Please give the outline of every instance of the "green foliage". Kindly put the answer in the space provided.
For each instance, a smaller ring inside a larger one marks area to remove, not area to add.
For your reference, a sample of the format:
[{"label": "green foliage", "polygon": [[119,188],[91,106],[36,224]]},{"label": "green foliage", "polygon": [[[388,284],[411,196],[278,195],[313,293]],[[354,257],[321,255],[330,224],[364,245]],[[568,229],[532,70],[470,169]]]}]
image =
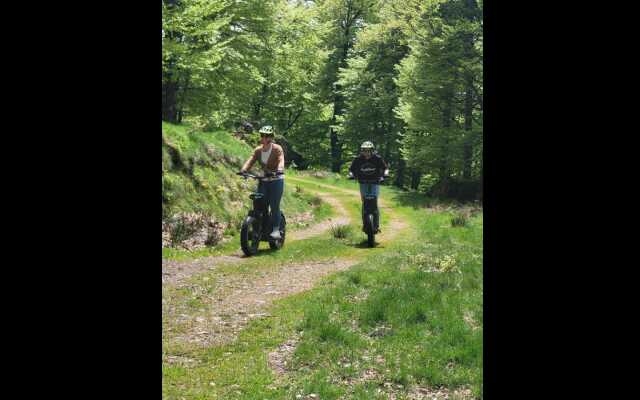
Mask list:
[{"label": "green foliage", "polygon": [[400,12],[408,22],[406,28],[409,35],[410,54],[399,63],[397,82],[401,95],[396,111],[398,116],[406,122],[408,129],[404,135],[402,150],[409,166],[419,167],[424,171],[436,176],[440,182],[465,174],[478,177],[481,173],[482,119],[482,9],[473,1],[418,1],[406,0],[407,5]]},{"label": "green foliage", "polygon": [[341,69],[339,84],[343,88],[341,92],[345,99],[345,113],[338,119],[340,123],[339,132],[346,148],[344,153],[352,157],[357,155],[359,146],[365,140],[373,141],[379,153],[391,164],[391,168],[395,170],[401,158],[399,142],[404,128],[404,123],[393,111],[398,103],[398,89],[394,80],[397,73],[395,66],[404,58],[408,51],[405,34],[395,25],[395,19],[386,17],[383,13],[378,23],[368,25],[358,33],[353,56],[349,59],[347,68]]},{"label": "green foliage", "polygon": [[[330,167],[337,150],[341,155],[343,171],[358,151],[358,144],[371,139],[391,166],[392,183],[443,197],[456,197],[458,191],[451,183],[463,181],[464,191],[477,198],[482,177],[483,93],[483,61],[482,1],[452,0],[331,0],[305,1],[271,0],[182,0],[177,2],[163,1],[163,119],[174,122],[184,121],[205,131],[237,128],[241,122],[249,121],[258,126],[268,123],[276,128],[277,138],[289,152],[288,161],[295,155],[297,163],[303,166]],[[250,145],[256,145],[259,139],[256,133],[245,138]],[[427,183],[421,185],[419,177],[429,176]],[[170,165],[172,161],[168,154],[163,164]]]},{"label": "green foliage", "polygon": [[[264,59],[265,50],[261,35],[271,27],[273,0],[249,0],[240,2],[227,0],[182,0],[173,5],[163,4],[163,110],[172,104],[185,115],[202,116],[213,126],[222,126],[236,115],[234,111],[244,102],[247,95],[251,95],[261,78],[259,68]],[[173,89],[175,100],[171,94]]]}]

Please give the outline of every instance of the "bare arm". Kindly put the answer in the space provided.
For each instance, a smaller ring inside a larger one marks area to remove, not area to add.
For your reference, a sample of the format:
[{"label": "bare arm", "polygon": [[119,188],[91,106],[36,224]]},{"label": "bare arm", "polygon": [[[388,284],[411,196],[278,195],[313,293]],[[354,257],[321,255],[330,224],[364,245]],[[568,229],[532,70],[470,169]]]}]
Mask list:
[{"label": "bare arm", "polygon": [[251,157],[247,160],[241,169],[242,172],[245,172],[249,170],[254,164],[256,160],[256,153],[255,150]]}]

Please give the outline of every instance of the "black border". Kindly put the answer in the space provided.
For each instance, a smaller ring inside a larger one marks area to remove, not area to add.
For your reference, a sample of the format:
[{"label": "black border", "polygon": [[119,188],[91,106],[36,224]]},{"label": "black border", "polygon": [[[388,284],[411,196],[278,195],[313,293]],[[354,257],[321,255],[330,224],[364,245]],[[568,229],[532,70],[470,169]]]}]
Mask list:
[{"label": "black border", "polygon": [[[41,28],[12,55],[9,63],[25,65],[16,81],[18,111],[7,118],[13,124],[6,137],[21,136],[25,143],[7,148],[6,167],[17,184],[10,184],[23,208],[7,208],[7,214],[17,217],[18,238],[27,238],[22,248],[12,247],[7,251],[18,256],[5,270],[23,272],[26,276],[6,281],[17,290],[12,304],[31,297],[37,299],[22,312],[23,320],[15,330],[27,344],[18,348],[22,358],[43,368],[36,384],[29,382],[29,390],[43,390],[48,396],[57,390],[69,395],[145,398],[161,396],[161,282],[160,269],[161,183],[158,109],[160,104],[161,7],[140,3],[86,4],[80,8],[57,4],[43,11],[33,24]],[[575,138],[567,133],[590,131],[591,114],[580,127],[574,121],[594,109],[581,106],[596,94],[580,100],[589,77],[578,73],[584,65],[565,66],[567,59],[579,51],[575,34],[567,40],[562,33],[580,18],[576,8],[564,13],[556,5],[506,9],[511,5],[488,1],[484,6],[484,297],[484,393],[487,398],[555,397],[565,394],[549,385],[575,367],[577,335],[567,329],[586,306],[580,304],[587,296],[562,300],[574,295],[584,265],[568,242],[584,228],[584,209],[572,199],[571,190],[584,183],[582,164],[574,164]],[[581,389],[576,382],[565,380],[565,393],[574,395]]]},{"label": "black border", "polygon": [[6,212],[17,217],[17,246],[8,246],[8,254],[17,256],[11,268],[25,275],[5,281],[17,291],[10,307],[21,306],[21,320],[13,330],[24,344],[13,346],[29,372],[21,392],[41,391],[49,397],[58,392],[66,397],[161,398],[161,382],[161,201],[160,90],[161,62],[161,4],[135,3],[95,3],[38,5],[28,12],[31,37],[23,41],[18,51],[7,53],[20,74],[8,75],[20,97],[11,97],[19,111],[7,118],[12,125],[5,132],[24,141],[4,148],[15,159],[6,164],[20,186],[8,185],[20,200]]}]

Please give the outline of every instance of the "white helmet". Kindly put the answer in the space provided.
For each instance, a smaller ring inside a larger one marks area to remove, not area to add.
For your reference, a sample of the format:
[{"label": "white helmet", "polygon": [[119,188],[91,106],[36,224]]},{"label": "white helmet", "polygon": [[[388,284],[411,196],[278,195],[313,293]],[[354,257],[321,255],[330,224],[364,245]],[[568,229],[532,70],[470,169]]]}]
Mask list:
[{"label": "white helmet", "polygon": [[268,136],[274,136],[274,131],[272,126],[268,125],[264,126],[259,130],[259,133]]},{"label": "white helmet", "polygon": [[374,146],[372,142],[369,141],[364,141],[360,147],[361,150],[369,150],[373,151],[374,150]]}]

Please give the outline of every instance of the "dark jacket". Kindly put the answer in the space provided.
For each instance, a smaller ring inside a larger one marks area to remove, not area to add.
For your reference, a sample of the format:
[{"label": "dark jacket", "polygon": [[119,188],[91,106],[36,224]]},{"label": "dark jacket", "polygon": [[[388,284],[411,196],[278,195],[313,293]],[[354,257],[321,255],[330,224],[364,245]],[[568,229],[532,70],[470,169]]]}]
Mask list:
[{"label": "dark jacket", "polygon": [[360,183],[379,183],[379,178],[383,176],[384,172],[388,167],[387,163],[376,152],[367,160],[361,155],[354,159],[349,169]]}]

